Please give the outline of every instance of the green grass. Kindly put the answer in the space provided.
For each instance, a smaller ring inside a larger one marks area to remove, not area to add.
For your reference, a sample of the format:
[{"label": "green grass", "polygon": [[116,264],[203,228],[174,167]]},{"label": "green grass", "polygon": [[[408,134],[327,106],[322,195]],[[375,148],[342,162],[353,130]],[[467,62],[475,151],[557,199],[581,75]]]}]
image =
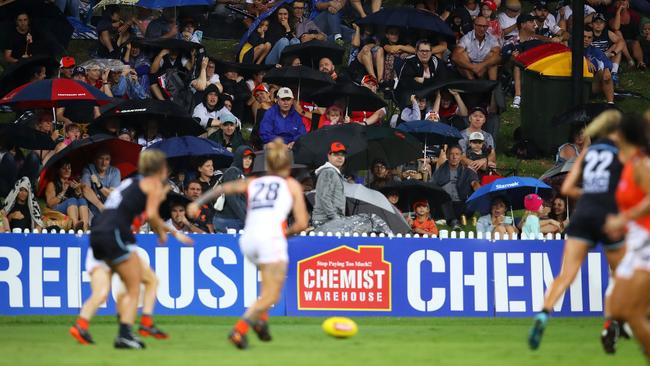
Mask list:
[{"label": "green grass", "polygon": [[615,357],[605,355],[601,350],[597,335],[602,321],[597,318],[552,318],[540,350],[534,352],[528,351],[525,340],[531,319],[410,318],[356,318],[360,328],[358,336],[346,340],[334,339],[324,335],[320,327],[323,318],[292,318],[280,317],[271,319],[274,341],[266,345],[252,338],[250,350],[244,352],[237,350],[224,339],[235,318],[221,317],[158,317],[157,322],[172,335],[167,341],[148,340],[146,351],[117,351],[112,348],[112,340],[115,332],[114,317],[100,317],[93,321],[91,330],[97,344],[92,346],[79,346],[66,332],[74,317],[64,316],[40,317],[17,317],[0,317],[0,365],[138,365],[143,364],[156,366],[173,365],[299,365],[304,366],[327,365],[497,365],[501,366],[518,365],[641,365],[643,360],[637,345],[629,341],[622,342]]}]

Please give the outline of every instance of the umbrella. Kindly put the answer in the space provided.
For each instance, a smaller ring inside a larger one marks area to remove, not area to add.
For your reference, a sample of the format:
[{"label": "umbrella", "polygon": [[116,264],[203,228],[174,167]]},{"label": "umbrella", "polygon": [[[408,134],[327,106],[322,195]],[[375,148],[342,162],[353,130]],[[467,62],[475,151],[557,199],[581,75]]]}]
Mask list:
[{"label": "umbrella", "polygon": [[[394,233],[410,233],[411,229],[400,211],[390,203],[384,195],[377,191],[368,188],[360,184],[355,184],[344,182],[344,193],[346,197],[346,215],[367,214],[375,214],[383,219]],[[315,199],[315,190],[305,194],[308,203],[313,206]]]},{"label": "umbrella", "polygon": [[416,92],[415,95],[419,97],[426,97],[431,95],[443,88],[450,89],[454,89],[464,93],[483,93],[492,91],[498,84],[498,81],[482,80],[453,79],[447,80],[437,81],[433,84],[426,87]]},{"label": "umbrella", "polygon": [[24,123],[12,123],[0,125],[0,142],[4,147],[8,147],[10,145],[31,150],[53,150],[56,146],[56,142],[51,139],[50,135],[36,130]]},{"label": "umbrella", "polygon": [[404,122],[397,127],[398,130],[407,132],[413,135],[425,143],[425,150],[428,145],[454,145],[458,143],[458,140],[462,139],[462,136],[459,131],[455,127],[439,122],[434,122],[427,120],[416,120],[414,121]]},{"label": "umbrella", "polygon": [[215,73],[222,75],[226,72],[231,71],[235,71],[241,76],[246,77],[250,77],[255,74],[259,72],[264,70],[268,70],[274,67],[273,65],[269,65],[261,64],[263,65],[253,64],[245,64],[220,60],[215,60]]},{"label": "umbrella", "polygon": [[177,203],[181,203],[185,207],[192,201],[183,195],[170,191],[167,195],[166,199],[160,204],[159,209],[159,214],[163,220],[167,220],[171,218],[171,208],[173,204]]},{"label": "umbrella", "polygon": [[536,193],[544,198],[550,198],[552,191],[551,187],[538,179],[527,177],[512,176],[495,180],[491,183],[481,187],[472,194],[466,201],[468,209],[480,212],[482,214],[489,213],[492,199],[498,196],[503,196],[509,203],[512,209],[519,209],[523,208],[524,197],[529,194]]},{"label": "umbrella", "polygon": [[552,124],[555,125],[570,124],[585,125],[589,124],[592,120],[603,112],[611,109],[621,111],[618,107],[613,104],[605,103],[587,103],[585,104],[581,104],[566,111],[556,116],[552,120]]},{"label": "umbrella", "polygon": [[171,38],[160,38],[158,39],[142,39],[137,41],[140,45],[160,49],[175,49],[187,51],[191,51],[193,49],[199,49],[204,47],[199,43],[192,42],[179,39]]},{"label": "umbrella", "polygon": [[293,1],[294,0],[281,0],[276,3],[272,8],[261,14],[254,20],[240,40],[235,54],[239,55],[243,47],[247,42],[251,34],[256,31],[257,28],[262,21],[266,19],[270,16],[280,7]]},{"label": "umbrella", "polygon": [[167,155],[167,159],[180,159],[189,157],[204,156],[212,156],[216,167],[221,167],[228,166],[232,163],[233,157],[232,153],[218,143],[210,140],[193,136],[183,136],[181,137],[172,137],[158,142],[150,146],[149,148],[162,150]]},{"label": "umbrella", "polygon": [[557,164],[552,167],[542,174],[539,179],[543,181],[549,178],[552,178],[559,175],[568,173],[572,168],[575,162],[576,158],[572,158],[567,161],[561,164]]},{"label": "umbrella", "polygon": [[398,181],[392,182],[379,189],[379,191],[386,195],[387,193],[395,191],[399,194],[398,208],[404,212],[408,212],[412,211],[412,204],[423,199],[427,200],[431,208],[439,207],[446,202],[451,200],[450,195],[440,187],[433,183],[410,179],[412,180]]},{"label": "umbrella", "polygon": [[141,146],[137,144],[119,139],[113,136],[107,135],[97,135],[87,138],[74,141],[65,148],[51,157],[47,162],[41,171],[39,182],[39,194],[43,193],[47,183],[53,179],[56,172],[58,163],[63,159],[67,159],[72,164],[72,177],[79,175],[84,167],[88,164],[93,162],[95,155],[98,150],[104,149],[108,150],[111,156],[111,165],[119,169],[122,178],[126,177],[137,171],[139,155],[141,150]]},{"label": "umbrella", "polygon": [[429,12],[409,7],[387,7],[369,15],[364,18],[356,22],[361,25],[372,25],[390,27],[397,27],[409,29],[425,30],[439,34],[448,37],[454,37],[454,34],[449,25],[438,16]]},{"label": "umbrella", "polygon": [[215,0],[140,0],[134,5],[141,7],[151,9],[160,9],[172,7],[195,6],[215,6]]},{"label": "umbrella", "polygon": [[15,88],[28,82],[32,76],[30,74],[36,66],[45,66],[47,77],[52,77],[58,69],[59,65],[52,57],[46,56],[34,56],[29,58],[21,58],[17,63],[11,64],[5,68],[0,76],[0,96],[3,96]]},{"label": "umbrella", "polygon": [[[265,159],[265,150],[255,151],[255,158],[253,164],[252,173],[262,173],[266,172]],[[307,169],[307,165],[302,164],[298,164],[293,161],[291,169],[292,169],[292,176],[296,176],[300,171]],[[293,160],[293,152],[290,150],[289,152],[291,156],[292,162]]]},{"label": "umbrella", "polygon": [[318,166],[322,164],[326,161],[330,146],[334,142],[340,142],[344,144],[349,155],[353,155],[366,149],[367,147],[366,131],[363,126],[355,124],[326,126],[306,134],[298,138],[293,148],[295,162],[312,166]]},{"label": "umbrella", "polygon": [[96,129],[100,129],[108,119],[116,119],[120,121],[122,127],[130,127],[142,133],[146,127],[146,123],[150,120],[155,120],[158,124],[160,133],[165,137],[169,137],[179,135],[189,135],[198,136],[205,132],[198,122],[191,117],[181,106],[169,101],[161,101],[153,99],[145,100],[126,100],[114,106],[106,111],[91,124],[91,128]]},{"label": "umbrella", "polygon": [[87,61],[86,61],[79,65],[79,66],[83,67],[87,70],[94,67],[98,67],[102,69],[108,69],[112,71],[121,71],[128,66],[121,61],[116,59],[92,59]]},{"label": "umbrella", "polygon": [[388,127],[377,127],[373,126],[366,128],[366,132],[367,148],[355,154],[348,154],[345,165],[346,170],[354,171],[367,169],[374,161],[379,159],[385,162],[391,168],[417,159],[422,156],[423,147],[421,142],[409,134],[399,130]]},{"label": "umbrella", "polygon": [[74,80],[59,78],[57,79],[48,79],[32,82],[21,86],[11,91],[0,100],[0,104],[6,104],[24,109],[33,108],[52,108],[58,106],[59,102],[66,101],[92,101],[100,105],[109,103],[112,99],[98,89],[86,83]]},{"label": "umbrella", "polygon": [[321,58],[326,57],[332,60],[333,64],[341,64],[343,61],[343,56],[345,49],[337,44],[332,42],[316,40],[314,40],[307,42],[288,46],[282,50],[281,59],[286,59],[292,57],[296,57],[300,58],[302,65],[306,65],[317,69]]},{"label": "umbrella", "polygon": [[300,89],[314,90],[336,84],[334,80],[328,75],[305,66],[289,66],[285,67],[272,69],[265,74],[264,79],[265,82],[282,86],[286,86],[298,91],[298,99],[300,99]]},{"label": "umbrella", "polygon": [[346,111],[376,111],[386,106],[386,103],[376,94],[369,89],[365,87],[357,85],[351,82],[339,83],[323,89],[311,95],[308,100],[313,102],[321,106],[331,106],[338,100],[345,100]]}]

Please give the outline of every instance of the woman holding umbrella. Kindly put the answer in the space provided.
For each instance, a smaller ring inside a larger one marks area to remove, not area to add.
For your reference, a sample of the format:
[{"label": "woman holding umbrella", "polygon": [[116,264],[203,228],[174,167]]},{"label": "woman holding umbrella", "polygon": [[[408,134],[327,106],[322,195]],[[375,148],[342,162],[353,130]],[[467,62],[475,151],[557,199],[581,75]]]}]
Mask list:
[{"label": "woman holding umbrella", "polygon": [[476,229],[477,232],[489,232],[493,234],[499,233],[503,237],[506,233],[510,236],[519,232],[513,222],[512,217],[507,216],[507,208],[509,205],[503,197],[496,196],[498,197],[493,198],[491,204],[490,213],[479,218],[477,222]]},{"label": "woman holding umbrella", "polygon": [[71,177],[72,173],[72,168],[70,162],[65,159],[58,163],[59,166],[54,179],[47,184],[45,194],[47,206],[51,209],[66,214],[71,219],[75,231],[80,229],[87,230],[89,223],[89,213],[87,201],[83,198],[82,185]]}]

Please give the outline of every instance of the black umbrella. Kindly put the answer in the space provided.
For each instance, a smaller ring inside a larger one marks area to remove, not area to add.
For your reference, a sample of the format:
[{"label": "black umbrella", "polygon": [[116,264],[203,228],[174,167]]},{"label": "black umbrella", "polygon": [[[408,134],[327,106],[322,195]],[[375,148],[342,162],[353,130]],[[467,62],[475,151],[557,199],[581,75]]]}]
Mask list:
[{"label": "black umbrella", "polygon": [[282,51],[281,58],[283,59],[287,59],[291,57],[296,57],[300,58],[302,64],[317,69],[321,58],[327,57],[335,64],[341,64],[343,61],[344,48],[335,43],[331,42],[317,40],[313,40],[308,42],[288,46]]},{"label": "black umbrella", "polygon": [[611,109],[621,111],[618,107],[613,104],[607,103],[585,103],[572,108],[554,117],[552,120],[553,125],[573,124],[580,125],[587,125],[596,117],[603,112]]},{"label": "black umbrella", "polygon": [[348,154],[345,166],[348,171],[355,171],[368,169],[375,160],[382,160],[391,168],[417,159],[423,155],[423,144],[414,137],[409,134],[399,130],[388,127],[374,127],[366,127],[367,148],[355,154]]},{"label": "black umbrella", "polygon": [[327,161],[327,157],[330,147],[333,142],[340,142],[344,144],[349,155],[353,155],[366,149],[367,147],[365,127],[355,124],[326,126],[304,135],[297,140],[293,148],[294,157],[295,163],[305,164],[311,166],[318,166]]},{"label": "black umbrella", "polygon": [[444,80],[438,81],[433,84],[415,92],[415,95],[419,97],[426,97],[431,95],[443,88],[457,90],[464,93],[483,93],[492,91],[498,85],[498,81],[482,80],[452,79],[450,80]]},{"label": "black umbrella", "polygon": [[438,186],[433,183],[425,182],[418,180],[407,180],[399,182],[392,182],[379,189],[379,191],[385,194],[392,192],[397,192],[399,196],[397,207],[404,212],[408,212],[413,211],[412,206],[414,203],[420,200],[427,200],[431,208],[439,207],[446,202],[450,201],[451,199],[448,193]]},{"label": "black umbrella", "polygon": [[186,51],[190,51],[193,49],[199,49],[204,47],[201,44],[194,42],[187,41],[179,39],[171,38],[160,38],[158,39],[141,39],[134,41],[134,42],[147,47],[161,49],[174,49]]},{"label": "black umbrella", "polygon": [[365,87],[357,85],[351,82],[345,83],[338,83],[314,93],[307,99],[315,103],[320,106],[331,106],[341,99],[345,104],[346,112],[351,111],[376,111],[386,106],[386,103],[376,94],[369,89]]},{"label": "black umbrella", "polygon": [[335,84],[334,80],[328,75],[305,66],[286,66],[288,67],[275,68],[267,72],[264,77],[265,82],[272,84],[289,87],[295,90],[298,90],[298,100],[302,89],[308,91],[326,87]]},{"label": "black umbrella", "polygon": [[[255,157],[253,163],[252,173],[262,173],[266,172],[265,159],[265,150],[255,151]],[[295,176],[307,169],[307,165],[297,163],[293,162],[291,167],[292,171],[291,176]],[[289,151],[291,156],[293,161],[293,152]]]},{"label": "black umbrella", "polygon": [[261,71],[268,70],[274,67],[273,65],[268,65],[246,64],[226,61],[220,60],[215,60],[215,73],[222,75],[229,71],[235,71],[241,76],[246,77],[250,77],[255,74]]},{"label": "black umbrella", "polygon": [[58,68],[59,64],[50,56],[34,56],[29,58],[21,58],[17,63],[11,64],[5,68],[0,76],[0,97],[4,96],[13,89],[30,81],[31,74],[37,66],[46,66],[46,74],[48,78],[53,76]]},{"label": "black umbrella", "polygon": [[446,22],[442,20],[439,16],[426,11],[409,7],[386,7],[357,21],[358,24],[367,25],[372,25],[390,27],[397,27],[409,29],[425,30],[442,35],[446,37],[454,37],[454,33]]},{"label": "black umbrella", "polygon": [[195,136],[201,135],[205,131],[198,122],[191,117],[182,107],[170,101],[161,101],[153,99],[145,100],[127,100],[120,103],[107,110],[90,125],[95,130],[101,130],[108,120],[117,119],[120,123],[120,127],[130,127],[141,133],[145,130],[147,121],[152,120],[158,123],[159,132],[165,137],[190,135]]},{"label": "black umbrella", "polygon": [[36,130],[24,123],[11,123],[0,125],[0,144],[6,147],[12,146],[32,150],[53,150],[56,146],[56,142],[51,139],[50,135]]}]

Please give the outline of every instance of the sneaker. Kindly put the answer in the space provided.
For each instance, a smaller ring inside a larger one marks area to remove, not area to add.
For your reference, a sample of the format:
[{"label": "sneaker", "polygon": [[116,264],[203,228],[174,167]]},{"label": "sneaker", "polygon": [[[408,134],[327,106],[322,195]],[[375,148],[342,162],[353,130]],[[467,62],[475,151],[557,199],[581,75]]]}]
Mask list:
[{"label": "sneaker", "polygon": [[90,334],[87,330],[82,329],[78,324],[74,324],[74,325],[70,327],[69,331],[72,336],[81,344],[86,345],[95,343],[92,338]]},{"label": "sneaker", "polygon": [[114,347],[118,349],[145,349],[146,347],[144,343],[140,339],[136,337],[131,334],[127,336],[122,336],[118,335],[115,339],[114,343]]},{"label": "sneaker", "polygon": [[257,335],[260,341],[267,342],[271,341],[272,339],[271,334],[270,336],[268,322],[264,321],[258,321],[253,328],[253,329]]},{"label": "sneaker", "polygon": [[608,354],[614,354],[616,351],[616,344],[620,334],[620,326],[617,320],[606,320],[604,324],[603,328],[601,332],[601,341],[604,351]]},{"label": "sneaker", "polygon": [[530,350],[535,350],[539,348],[544,331],[548,321],[548,314],[541,312],[535,316],[533,325],[529,331],[528,342]]},{"label": "sneaker", "polygon": [[615,87],[618,87],[620,82],[619,78],[618,73],[612,73],[611,76],[613,83]]},{"label": "sneaker", "polygon": [[247,336],[233,329],[229,335],[228,340],[239,349],[243,350],[248,348],[248,343]]},{"label": "sneaker", "polygon": [[155,338],[158,339],[165,339],[169,338],[169,335],[155,326],[155,324],[153,324],[149,327],[141,325],[139,327],[138,332],[141,336],[146,337],[150,336]]},{"label": "sneaker", "polygon": [[521,98],[520,96],[515,96],[511,105],[511,108],[518,109],[520,108]]}]

